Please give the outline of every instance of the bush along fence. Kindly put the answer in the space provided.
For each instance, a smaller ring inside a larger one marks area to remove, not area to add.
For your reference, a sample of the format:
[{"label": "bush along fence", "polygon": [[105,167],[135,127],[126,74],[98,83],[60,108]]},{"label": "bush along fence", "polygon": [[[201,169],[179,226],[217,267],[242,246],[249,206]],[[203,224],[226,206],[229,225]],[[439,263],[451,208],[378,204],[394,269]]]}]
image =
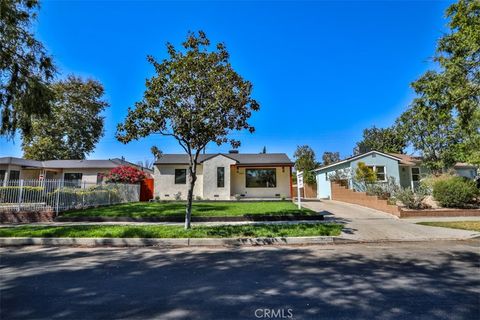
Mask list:
[{"label": "bush along fence", "polygon": [[98,206],[139,201],[140,193],[140,184],[123,184],[117,183],[101,184],[91,183],[74,180],[69,181],[58,179],[53,180],[46,179],[44,180],[10,180],[4,186],[0,186],[0,212],[37,212],[52,211],[58,214],[60,212],[73,209],[81,209]]}]

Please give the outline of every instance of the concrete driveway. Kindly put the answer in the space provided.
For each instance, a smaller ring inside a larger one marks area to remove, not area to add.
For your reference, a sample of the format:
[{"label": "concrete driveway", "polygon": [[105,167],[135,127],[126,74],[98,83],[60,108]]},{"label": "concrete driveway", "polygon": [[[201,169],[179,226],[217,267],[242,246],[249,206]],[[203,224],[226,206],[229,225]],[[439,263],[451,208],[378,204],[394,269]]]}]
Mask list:
[{"label": "concrete driveway", "polygon": [[360,206],[337,201],[328,200],[304,202],[304,206],[313,210],[327,214],[326,221],[342,223],[345,227],[341,237],[348,239],[362,241],[413,241],[438,240],[469,239],[480,235],[478,232],[436,227],[425,226],[414,224],[420,219],[410,220],[406,219],[402,220],[390,214]]}]

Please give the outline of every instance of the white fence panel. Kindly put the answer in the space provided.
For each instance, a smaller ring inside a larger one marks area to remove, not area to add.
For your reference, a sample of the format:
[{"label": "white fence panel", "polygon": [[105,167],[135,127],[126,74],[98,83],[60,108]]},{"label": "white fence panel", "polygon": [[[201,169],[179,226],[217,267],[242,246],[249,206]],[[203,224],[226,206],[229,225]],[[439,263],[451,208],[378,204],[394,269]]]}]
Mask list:
[{"label": "white fence panel", "polygon": [[139,201],[140,197],[140,184],[101,184],[89,183],[76,180],[62,180],[58,179],[52,180],[45,179],[43,180],[10,180],[0,187],[0,211],[51,211],[60,212],[73,209],[82,209],[92,207]]}]

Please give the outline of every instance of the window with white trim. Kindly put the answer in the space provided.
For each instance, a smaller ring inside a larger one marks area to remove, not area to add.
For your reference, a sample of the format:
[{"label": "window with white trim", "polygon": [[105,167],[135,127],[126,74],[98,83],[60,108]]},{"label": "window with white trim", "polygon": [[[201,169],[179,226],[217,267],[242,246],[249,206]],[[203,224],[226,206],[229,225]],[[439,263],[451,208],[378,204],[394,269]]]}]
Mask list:
[{"label": "window with white trim", "polygon": [[419,182],[421,177],[420,172],[420,168],[416,167],[412,167],[411,169],[412,175],[412,181],[417,182],[418,180]]},{"label": "window with white trim", "polygon": [[386,180],[386,171],[385,166],[379,165],[376,165],[372,166],[366,166],[371,169],[376,173],[376,177],[377,181],[381,182],[385,182]]}]

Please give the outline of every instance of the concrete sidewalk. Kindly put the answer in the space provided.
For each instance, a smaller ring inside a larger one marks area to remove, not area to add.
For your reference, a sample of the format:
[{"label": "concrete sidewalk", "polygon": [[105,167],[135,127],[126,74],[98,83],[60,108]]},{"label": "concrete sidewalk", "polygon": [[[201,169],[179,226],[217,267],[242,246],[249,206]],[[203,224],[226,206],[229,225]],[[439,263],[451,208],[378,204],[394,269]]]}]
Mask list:
[{"label": "concrete sidewalk", "polygon": [[[345,227],[340,237],[346,239],[358,241],[411,241],[444,240],[469,239],[480,236],[480,233],[471,231],[418,225],[414,223],[421,221],[429,221],[426,219],[399,219],[392,215],[360,206],[337,201],[327,200],[304,203],[304,206],[318,212],[329,215],[325,216],[325,222],[335,222],[343,224]],[[435,221],[440,221],[440,219],[435,218]],[[458,222],[462,218],[456,218]]]}]

